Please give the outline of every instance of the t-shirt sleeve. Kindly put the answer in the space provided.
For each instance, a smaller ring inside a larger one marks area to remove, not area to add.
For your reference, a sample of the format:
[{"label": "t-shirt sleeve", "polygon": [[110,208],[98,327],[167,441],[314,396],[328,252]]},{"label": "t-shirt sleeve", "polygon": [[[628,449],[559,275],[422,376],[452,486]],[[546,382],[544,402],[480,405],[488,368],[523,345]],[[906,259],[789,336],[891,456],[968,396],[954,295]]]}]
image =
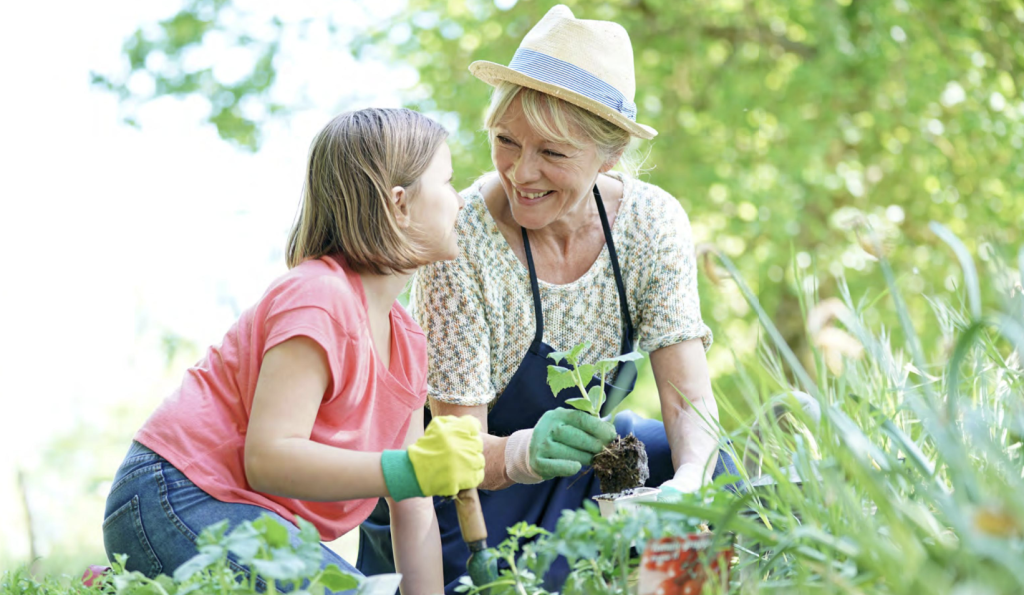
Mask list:
[{"label": "t-shirt sleeve", "polygon": [[491,380],[491,361],[489,333],[480,290],[463,268],[463,262],[460,258],[453,261],[442,261],[420,268],[416,275],[411,293],[410,306],[414,317],[423,330],[427,341],[428,367],[428,395],[441,402],[467,406],[486,404],[495,398],[496,393]]},{"label": "t-shirt sleeve", "polygon": [[326,353],[331,383],[324,395],[338,394],[344,380],[346,353],[352,340],[352,333],[345,320],[339,320],[337,314],[338,300],[346,300],[351,292],[338,291],[322,280],[307,280],[306,282],[293,284],[271,299],[264,317],[264,343],[261,358],[271,349],[290,339],[301,336],[309,338],[318,344]]},{"label": "t-shirt sleeve", "polygon": [[706,351],[710,346],[713,339],[711,330],[704,322],[701,315],[697,282],[696,260],[689,219],[681,205],[670,195],[666,194],[655,203],[660,215],[655,218],[659,227],[650,260],[650,271],[640,293],[639,307],[641,323],[639,328],[641,349],[649,352],[694,338],[700,338]]}]

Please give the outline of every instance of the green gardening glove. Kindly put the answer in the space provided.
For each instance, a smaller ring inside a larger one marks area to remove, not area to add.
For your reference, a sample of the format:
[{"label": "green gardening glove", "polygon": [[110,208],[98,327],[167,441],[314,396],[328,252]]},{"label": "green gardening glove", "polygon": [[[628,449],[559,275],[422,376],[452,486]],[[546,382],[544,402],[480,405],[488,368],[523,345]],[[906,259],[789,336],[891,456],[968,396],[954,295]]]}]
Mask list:
[{"label": "green gardening glove", "polygon": [[529,458],[530,466],[535,474],[546,480],[559,476],[571,476],[579,472],[583,465],[590,465],[594,455],[598,453],[609,443],[616,438],[617,434],[612,424],[583,411],[561,408],[548,411],[543,415],[534,429],[529,446]]},{"label": "green gardening glove", "polygon": [[407,451],[397,450],[384,451],[382,455],[382,469],[389,493],[395,502],[410,497],[438,496],[453,496],[462,490],[478,486],[483,481],[485,462],[479,420],[470,416],[440,416],[432,419],[423,436],[410,446]]}]

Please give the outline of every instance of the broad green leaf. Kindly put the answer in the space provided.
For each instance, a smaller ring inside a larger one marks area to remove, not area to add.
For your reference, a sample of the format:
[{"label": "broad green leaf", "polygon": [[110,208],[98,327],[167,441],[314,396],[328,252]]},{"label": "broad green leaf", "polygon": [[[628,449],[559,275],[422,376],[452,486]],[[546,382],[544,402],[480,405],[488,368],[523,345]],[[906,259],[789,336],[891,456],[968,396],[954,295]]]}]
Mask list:
[{"label": "broad green leaf", "polygon": [[261,559],[257,559],[252,562],[252,567],[261,575],[265,578],[276,580],[293,580],[304,577],[305,565],[302,560],[289,551],[282,549],[278,549],[274,551],[273,559],[267,560]]},{"label": "broad green leaf", "polygon": [[559,392],[567,388],[575,386],[575,380],[571,371],[558,366],[548,366],[548,375],[547,382],[553,394],[557,396]]},{"label": "broad green leaf", "polygon": [[590,380],[594,377],[597,372],[597,367],[591,364],[585,364],[579,366],[576,368],[578,375],[584,384],[589,384]]},{"label": "broad green leaf", "polygon": [[297,523],[300,530],[298,535],[303,542],[308,543],[316,544],[318,548],[321,541],[319,532],[314,524],[300,517],[297,517]]},{"label": "broad green leaf", "polygon": [[242,523],[232,531],[229,535],[224,538],[224,547],[239,557],[241,564],[246,565],[258,554],[263,542],[260,535],[251,523]]},{"label": "broad green leaf", "polygon": [[253,526],[263,535],[268,546],[272,548],[281,548],[285,546],[289,543],[289,537],[287,529],[268,515],[263,515],[253,522]]},{"label": "broad green leaf", "polygon": [[[561,352],[553,352],[548,354],[547,357],[553,360],[556,364],[560,364],[563,361],[567,361],[572,351],[563,351]],[[571,360],[569,363],[572,364]]]},{"label": "broad green leaf", "polygon": [[590,341],[585,341],[573,347],[568,358],[570,363],[575,366],[578,365],[579,357],[582,353],[590,348],[592,344]]},{"label": "broad green leaf", "polygon": [[229,526],[228,521],[224,520],[208,526],[202,530],[197,538],[196,543],[197,547],[205,545],[221,543]]},{"label": "broad green leaf", "polygon": [[590,399],[578,398],[575,398],[566,400],[566,404],[575,408],[579,410],[587,412],[592,414],[596,414],[591,403]]},{"label": "broad green leaf", "polygon": [[596,385],[591,387],[588,394],[589,401],[592,406],[592,411],[596,415],[600,415],[601,409],[606,397],[601,385]]},{"label": "broad green leaf", "polygon": [[163,590],[164,594],[169,595],[175,595],[179,592],[178,585],[171,577],[162,574],[153,579]]},{"label": "broad green leaf", "polygon": [[217,563],[223,557],[209,552],[197,554],[181,565],[174,571],[173,576],[176,581],[182,582],[187,580],[197,573],[198,573]]},{"label": "broad green leaf", "polygon": [[358,586],[359,582],[357,578],[343,571],[335,564],[329,564],[323,571],[317,582],[325,586],[328,590],[336,592],[354,588]]}]

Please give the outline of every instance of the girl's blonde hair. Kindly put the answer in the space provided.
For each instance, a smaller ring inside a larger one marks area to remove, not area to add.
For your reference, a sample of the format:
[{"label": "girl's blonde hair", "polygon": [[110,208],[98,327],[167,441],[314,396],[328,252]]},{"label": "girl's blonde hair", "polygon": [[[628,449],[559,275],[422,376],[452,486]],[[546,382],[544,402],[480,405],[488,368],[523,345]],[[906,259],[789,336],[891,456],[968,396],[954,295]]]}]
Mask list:
[{"label": "girl's blonde hair", "polygon": [[391,191],[396,186],[403,187],[411,198],[415,196],[417,183],[448,134],[441,125],[423,115],[408,109],[369,108],[344,113],[334,118],[313,140],[309,154],[299,214],[290,232],[287,245],[287,262],[289,269],[306,260],[340,252],[354,271],[362,273],[386,274],[411,271],[423,263],[422,250],[414,238],[397,224]]},{"label": "girl's blonde hair", "polygon": [[[503,80],[496,86],[492,94],[491,101],[485,116],[485,127],[493,145],[496,128],[503,119],[511,103],[518,94],[522,111],[533,129],[550,142],[569,145],[578,149],[583,147],[587,140],[594,143],[603,161],[618,158],[616,168],[636,177],[639,161],[635,149],[631,146],[632,136],[628,131],[582,108],[549,94]],[[586,137],[581,139],[580,132]]]}]

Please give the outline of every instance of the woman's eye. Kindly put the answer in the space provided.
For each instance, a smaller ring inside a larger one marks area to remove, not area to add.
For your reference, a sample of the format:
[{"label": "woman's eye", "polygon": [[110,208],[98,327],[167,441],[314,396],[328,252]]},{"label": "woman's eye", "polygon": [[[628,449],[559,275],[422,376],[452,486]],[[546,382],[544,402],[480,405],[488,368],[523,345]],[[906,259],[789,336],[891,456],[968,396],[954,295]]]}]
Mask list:
[{"label": "woman's eye", "polygon": [[555,152],[556,151],[547,150],[546,153],[550,156],[561,158],[564,157],[566,155]]},{"label": "woman's eye", "polygon": [[496,138],[501,144],[508,145],[514,145],[513,141],[507,137],[498,135]]}]

